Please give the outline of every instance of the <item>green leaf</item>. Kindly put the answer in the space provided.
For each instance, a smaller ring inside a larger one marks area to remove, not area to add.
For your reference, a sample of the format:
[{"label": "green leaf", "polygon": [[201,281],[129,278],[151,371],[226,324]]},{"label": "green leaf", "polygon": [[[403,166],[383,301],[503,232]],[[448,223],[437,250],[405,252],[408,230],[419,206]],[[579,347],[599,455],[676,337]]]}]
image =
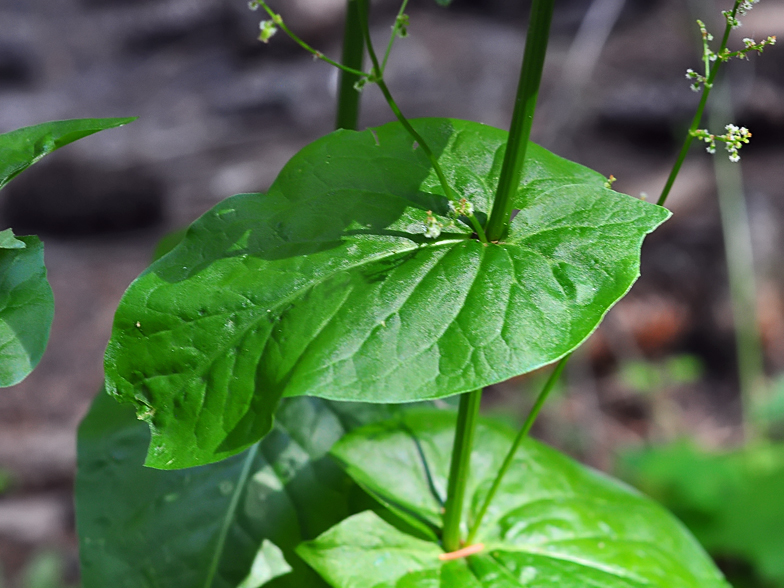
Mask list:
[{"label": "green leaf", "polygon": [[8,230],[2,232],[3,240],[0,249],[0,386],[7,387],[18,383],[26,377],[39,362],[44,352],[53,320],[54,306],[52,290],[47,280],[44,262],[43,243],[35,236],[14,237]]},{"label": "green leaf", "polygon": [[[41,359],[47,343],[53,318],[54,306],[52,291],[46,279],[46,272],[43,260],[43,244],[35,237],[15,237],[11,229],[0,231],[0,386],[5,387],[17,384],[27,376]],[[89,119],[49,122],[20,129],[0,135],[0,190],[12,179],[46,155],[67,144],[101,130],[120,126],[136,119]]]},{"label": "green leaf", "polygon": [[743,560],[751,564],[758,577],[774,585],[784,585],[784,500],[784,444],[754,445],[729,453],[707,453],[686,442],[631,452],[623,457],[622,475],[659,500],[678,516],[713,555]]},{"label": "green leaf", "polygon": [[[667,210],[604,188],[604,177],[531,144],[517,203],[520,209],[506,242],[486,246],[471,237],[472,230],[460,220],[450,225],[448,203],[427,158],[398,123],[363,132],[337,131],[304,148],[285,166],[267,194],[244,194],[225,200],[192,225],[182,242],[139,277],[126,292],[117,312],[105,362],[108,392],[136,405],[139,416],[150,423],[153,437],[146,464],[160,468],[176,468],[212,462],[243,450],[268,432],[280,397],[301,395],[369,402],[406,402],[443,397],[499,382],[559,359],[581,343],[637,278],[641,239],[669,216]],[[424,119],[414,123],[437,155],[453,189],[473,202],[479,219],[485,220],[498,178],[508,133],[476,123],[444,119]],[[423,234],[429,210],[446,225],[439,239],[429,240]]]},{"label": "green leaf", "polygon": [[453,0],[436,0],[437,3],[441,6],[447,6],[451,5],[452,1]]},{"label": "green leaf", "polygon": [[251,570],[244,580],[239,584],[237,588],[259,588],[267,584],[274,579],[291,573],[293,569],[286,560],[282,550],[273,543],[265,538],[251,566]]},{"label": "green leaf", "polygon": [[[656,503],[615,480],[579,464],[548,447],[529,439],[523,443],[476,537],[484,548],[477,554],[447,563],[439,559],[440,544],[413,538],[371,513],[355,514],[315,540],[304,543],[297,552],[335,588],[371,587],[376,588],[490,588],[539,587],[580,588],[591,586],[613,588],[729,588],[709,558],[679,522]],[[371,492],[424,521],[441,523],[440,500],[447,482],[451,446],[454,438],[455,415],[444,411],[425,410],[402,413],[398,418],[352,431],[334,446],[332,454],[346,465],[348,473]],[[472,522],[516,433],[492,421],[482,421],[477,428],[464,518]]]},{"label": "green leaf", "polygon": [[19,129],[0,135],[0,189],[20,173],[50,153],[68,144],[102,130],[118,127],[133,121],[136,118],[106,118],[104,119],[80,119],[48,122]]},{"label": "green leaf", "polygon": [[[325,452],[348,429],[391,414],[386,407],[329,402],[305,397],[283,402],[274,430],[259,446],[227,460],[198,468],[175,471],[153,470],[142,466],[150,436],[147,425],[135,419],[132,407],[119,404],[106,394],[99,394],[79,430],[76,488],[77,525],[84,588],[229,588],[267,585],[276,588],[318,588],[325,585],[293,551],[300,541],[313,538],[353,512],[356,495],[363,495]],[[294,571],[281,576],[288,565]]]},{"label": "green leaf", "polygon": [[0,232],[0,249],[23,249],[27,246],[24,242],[15,237],[13,230],[9,228]]}]

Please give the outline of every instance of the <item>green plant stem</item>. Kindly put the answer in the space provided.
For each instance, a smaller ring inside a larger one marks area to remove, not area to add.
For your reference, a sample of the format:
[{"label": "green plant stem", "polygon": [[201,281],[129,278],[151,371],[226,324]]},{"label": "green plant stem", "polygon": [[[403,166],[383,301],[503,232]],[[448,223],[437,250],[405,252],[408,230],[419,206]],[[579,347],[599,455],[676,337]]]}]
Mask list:
[{"label": "green plant stem", "polygon": [[[741,162],[733,163],[727,157],[717,156],[714,160],[714,166],[722,227],[725,244],[730,295],[732,306],[744,431],[747,442],[760,439],[756,411],[765,399],[765,380],[763,352],[757,323],[756,278],[754,269],[751,231],[744,192]],[[719,84],[716,96],[716,108],[712,109],[709,119],[711,126],[721,126],[732,120],[732,107],[729,86],[726,82]]]},{"label": "green plant stem", "polygon": [[321,52],[312,47],[306,43],[291,31],[282,19],[280,15],[276,13],[262,0],[258,3],[268,14],[276,25],[280,27],[288,36],[304,49],[309,52],[317,58],[330,64],[344,72],[352,74],[361,77],[367,77],[367,73],[351,67],[342,64],[326,56]]},{"label": "green plant stem", "polygon": [[387,46],[384,57],[381,63],[381,73],[383,77],[393,45],[398,35],[398,25],[399,19],[403,16],[409,0],[403,0],[395,21],[395,25],[393,27],[393,31]]},{"label": "green plant stem", "polygon": [[[346,67],[362,71],[364,58],[364,38],[361,25],[358,4],[367,0],[347,0],[344,36],[343,41],[342,64]],[[358,125],[360,98],[360,93],[355,87],[361,76],[342,70],[341,71],[338,94],[338,101],[336,123],[336,129],[343,129],[356,130]]]},{"label": "green plant stem", "polygon": [[[367,48],[373,67],[373,73],[369,81],[375,82],[378,86],[395,116],[407,131],[411,135],[428,158],[432,165],[447,198],[454,202],[458,202],[437,159],[425,140],[413,127],[395,102],[383,78],[383,71],[374,49],[370,35],[367,7],[366,2],[359,2],[360,18]],[[470,219],[479,239],[483,244],[488,242],[483,229],[472,215]]]},{"label": "green plant stem", "polygon": [[[703,86],[702,95],[696,112],[685,138],[684,143],[657,202],[658,205],[663,206],[679,173],[685,159],[691,146],[694,136],[691,134],[698,129],[702,119],[707,101],[721,63],[723,62],[718,57],[711,70],[706,73],[707,80]],[[732,28],[728,20],[717,55],[722,55],[727,46],[729,38]],[[740,4],[740,0],[736,0],[732,12],[732,18],[736,16],[738,8]],[[710,60],[708,59],[704,62],[709,66]]]},{"label": "green plant stem", "polygon": [[485,228],[489,241],[497,241],[503,237],[509,225],[515,195],[518,189],[533,121],[548,42],[555,0],[534,0],[531,9],[524,56],[507,146],[498,186],[491,213]]},{"label": "green plant stem", "polygon": [[473,445],[473,440],[481,401],[482,389],[461,395],[460,401],[448,483],[447,496],[445,507],[442,542],[444,550],[448,552],[456,551],[461,548],[460,533],[460,526],[466,487],[470,472],[470,462]]},{"label": "green plant stem", "polygon": [[230,527],[249,476],[251,467],[256,457],[261,442],[257,442],[249,449],[243,465],[232,496],[219,532],[216,546],[204,584],[204,588],[211,588],[216,575]]},{"label": "green plant stem", "polygon": [[466,544],[470,545],[474,540],[485,515],[507,472],[521,443],[528,435],[547,398],[557,382],[571,354],[569,354],[560,360],[550,375],[529,413],[523,426],[514,441],[502,464],[484,501],[475,519],[467,537]]}]

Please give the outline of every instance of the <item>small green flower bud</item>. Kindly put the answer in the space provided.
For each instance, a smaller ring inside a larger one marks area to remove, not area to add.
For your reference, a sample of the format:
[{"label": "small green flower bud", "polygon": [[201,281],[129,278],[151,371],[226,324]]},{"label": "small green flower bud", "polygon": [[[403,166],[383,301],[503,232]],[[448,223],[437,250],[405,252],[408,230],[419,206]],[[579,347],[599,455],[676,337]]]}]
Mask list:
[{"label": "small green flower bud", "polygon": [[265,43],[268,43],[271,37],[275,35],[278,30],[277,26],[273,20],[265,20],[260,22],[260,29],[259,40]]}]

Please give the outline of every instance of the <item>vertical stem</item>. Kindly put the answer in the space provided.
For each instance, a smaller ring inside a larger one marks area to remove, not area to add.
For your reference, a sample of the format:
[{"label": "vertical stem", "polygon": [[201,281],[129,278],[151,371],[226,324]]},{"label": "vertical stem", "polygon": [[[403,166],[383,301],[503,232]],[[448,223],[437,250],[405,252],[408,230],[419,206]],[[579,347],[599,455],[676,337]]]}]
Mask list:
[{"label": "vertical stem", "polygon": [[469,532],[466,543],[470,545],[473,541],[485,515],[504,477],[508,470],[521,443],[527,436],[547,398],[557,382],[571,354],[560,360],[546,382],[529,413],[524,424],[513,443],[481,507]]},{"label": "vertical stem", "polygon": [[474,434],[478,418],[482,389],[461,395],[447,491],[447,498],[445,506],[443,535],[442,540],[444,551],[451,552],[460,549],[460,526],[466,487],[470,471],[470,460],[472,451]]},{"label": "vertical stem", "polygon": [[[364,40],[360,18],[359,2],[367,0],[347,0],[345,25],[343,43],[342,64],[355,70],[362,70],[364,58]],[[341,69],[340,75],[336,124],[336,128],[353,130],[357,129],[359,113],[360,93],[355,87],[360,77],[356,75]]]},{"label": "vertical stem", "polygon": [[528,142],[531,130],[543,70],[554,6],[554,0],[533,0],[530,16],[524,56],[507,146],[500,178],[490,217],[486,226],[487,240],[494,241],[502,238],[508,227],[513,206],[513,200],[519,185]]},{"label": "vertical stem", "polygon": [[[756,294],[751,232],[744,193],[741,163],[730,162],[727,157],[716,155],[714,166],[725,247],[734,325],[744,430],[747,441],[755,439],[758,435],[753,411],[763,400],[765,376],[762,346],[756,318],[757,314]],[[710,117],[710,126],[721,127],[733,118],[729,83],[721,83],[717,91],[716,107]]]},{"label": "vertical stem", "polygon": [[[683,145],[660,196],[657,202],[658,205],[663,206],[667,198],[689,150],[693,140],[692,132],[696,131],[700,125],[707,101],[721,63],[721,59],[717,59],[712,68],[707,74],[707,80],[704,84],[703,89],[702,96],[696,112],[688,131]],[[726,48],[732,28],[728,20],[726,25],[723,37],[717,55],[721,55]],[[731,14],[733,18],[736,16],[740,0],[736,0]],[[707,64],[711,63],[708,59]]]}]

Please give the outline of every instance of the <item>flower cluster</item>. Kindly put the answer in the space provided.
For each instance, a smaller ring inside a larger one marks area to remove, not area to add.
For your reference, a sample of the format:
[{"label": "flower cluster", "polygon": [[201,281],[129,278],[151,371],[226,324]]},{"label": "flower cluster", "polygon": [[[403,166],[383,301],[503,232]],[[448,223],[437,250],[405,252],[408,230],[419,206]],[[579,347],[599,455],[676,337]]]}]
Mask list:
[{"label": "flower cluster", "polygon": [[260,29],[259,40],[265,43],[267,43],[272,36],[277,32],[278,28],[276,24],[273,20],[265,20],[260,22]]},{"label": "flower cluster", "polygon": [[443,226],[435,217],[432,211],[429,210],[424,224],[425,224],[424,236],[431,239],[435,239],[439,237]]},{"label": "flower cluster", "polygon": [[726,149],[729,153],[729,159],[733,162],[737,162],[741,159],[738,153],[743,144],[748,144],[752,133],[745,127],[739,127],[733,124],[729,124],[724,128],[727,132],[723,135],[714,135],[703,129],[693,131],[690,135],[707,143],[706,150],[713,155],[716,151],[716,140],[720,141],[724,143]]},{"label": "flower cluster", "polygon": [[260,33],[258,39],[264,43],[268,43],[271,37],[276,34],[280,25],[282,25],[282,18],[280,15],[272,13],[266,6],[262,0],[250,0],[248,3],[248,8],[253,11],[257,11],[259,7],[264,7],[269,12],[272,17],[270,20],[264,20],[260,22]]},{"label": "flower cluster", "polygon": [[[695,92],[711,88],[712,68],[711,64],[716,61],[725,62],[733,58],[748,59],[748,53],[754,51],[761,54],[765,47],[776,44],[776,36],[770,36],[758,43],[752,38],[743,38],[744,47],[737,51],[729,51],[723,42],[718,52],[712,51],[709,44],[714,38],[702,20],[697,20],[703,42],[703,52],[704,74],[700,74],[692,69],[687,70],[686,77],[691,83],[691,89]],[[744,15],[760,0],[739,0],[735,11],[727,11],[723,13],[730,27],[735,28],[741,24],[737,17]]]},{"label": "flower cluster", "polygon": [[766,46],[776,45],[776,36],[770,36],[761,42],[757,42],[752,38],[743,38],[744,48],[740,50],[732,52],[726,49],[718,56],[722,61],[726,61],[734,57],[742,59],[748,59],[747,54],[753,50],[760,54],[761,54]]},{"label": "flower cluster", "polygon": [[406,14],[400,14],[396,19],[395,23],[392,28],[394,33],[401,38],[404,38],[408,36],[409,16]]},{"label": "flower cluster", "polygon": [[706,77],[700,74],[690,68],[687,69],[686,78],[693,81],[690,87],[692,91],[696,92],[700,92],[702,85],[706,84],[707,86],[708,82]]},{"label": "flower cluster", "polygon": [[474,209],[473,204],[465,198],[461,198],[458,202],[450,201],[448,205],[450,212],[450,216],[455,219],[461,216],[469,217],[473,215]]},{"label": "flower cluster", "polygon": [[725,11],[722,13],[725,17],[729,26],[734,29],[740,27],[742,23],[740,21],[738,17],[747,14],[759,0],[741,0],[734,11]]}]

